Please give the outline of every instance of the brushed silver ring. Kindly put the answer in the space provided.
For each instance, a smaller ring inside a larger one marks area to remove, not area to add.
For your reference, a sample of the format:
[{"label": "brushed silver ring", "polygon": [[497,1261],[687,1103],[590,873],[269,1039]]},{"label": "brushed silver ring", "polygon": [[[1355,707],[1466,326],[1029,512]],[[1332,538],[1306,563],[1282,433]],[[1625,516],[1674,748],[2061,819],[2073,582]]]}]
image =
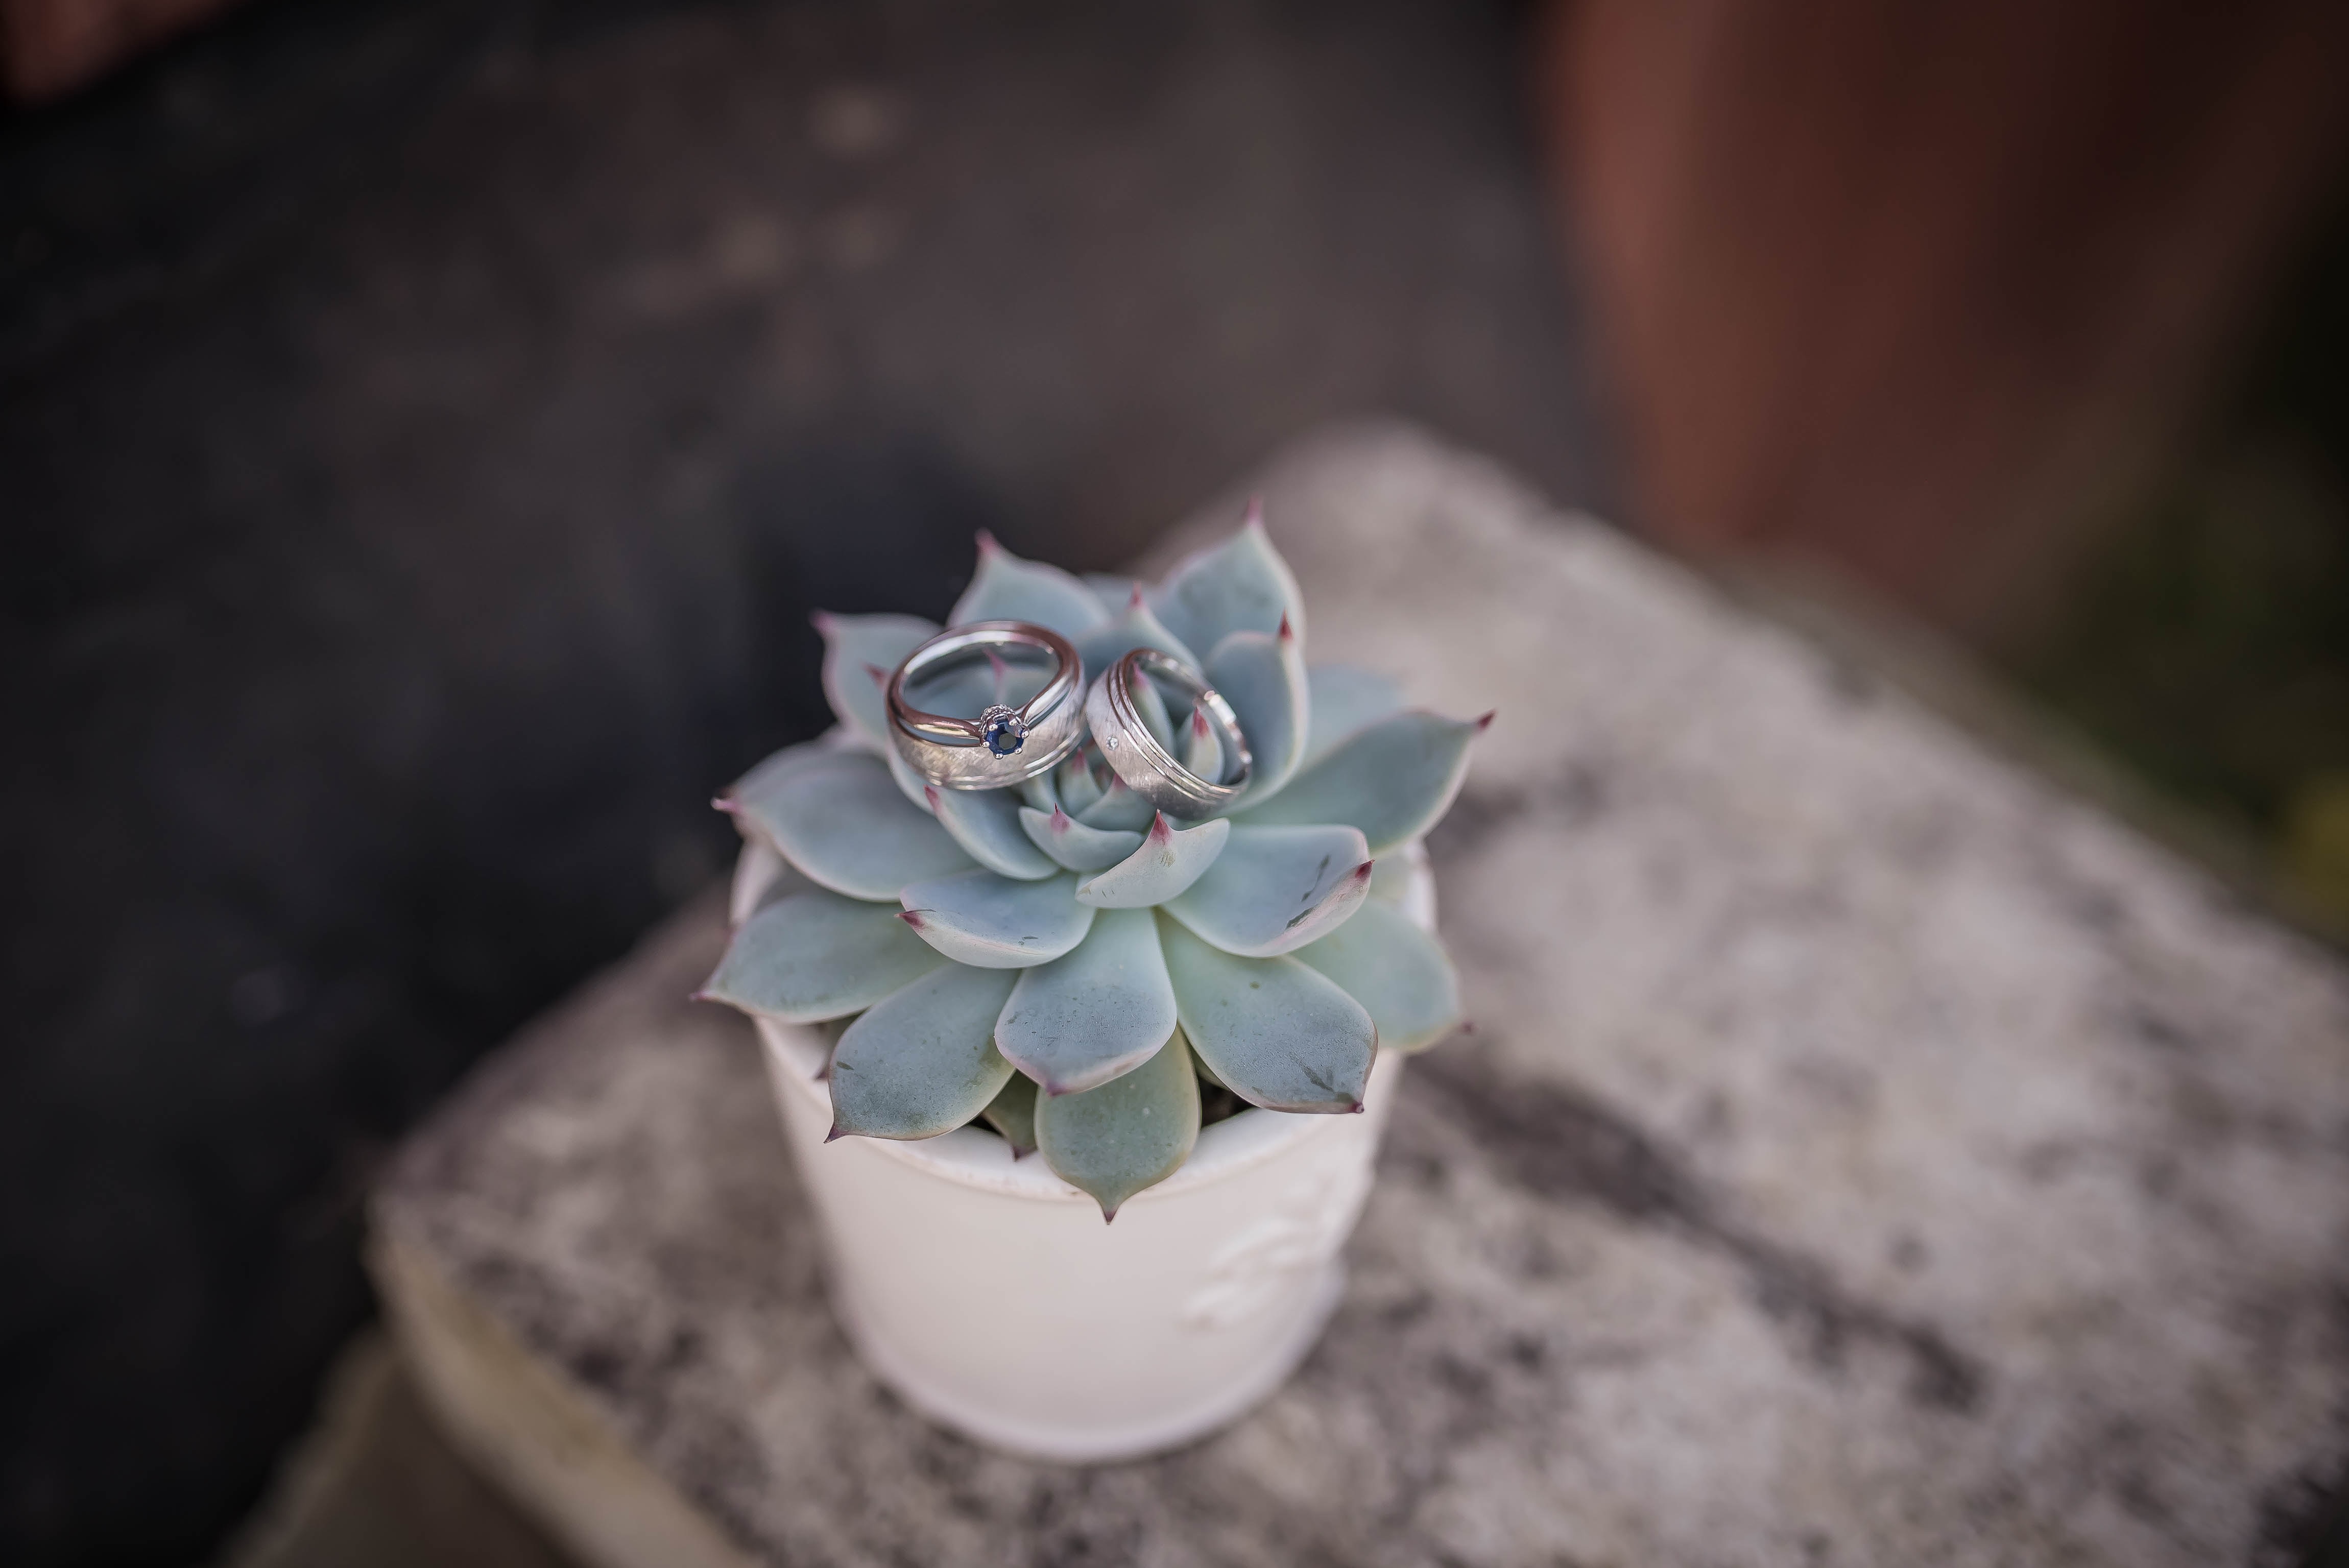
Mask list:
[{"label": "brushed silver ring", "polygon": [[[1069,641],[1045,627],[1020,621],[999,620],[974,623],[938,634],[912,651],[889,676],[885,696],[892,738],[901,757],[926,781],[954,790],[988,790],[1019,783],[1047,772],[1084,741],[1084,713],[1075,696],[1081,679],[1081,659]],[[907,682],[973,655],[1010,646],[1041,650],[1054,660],[1054,671],[1041,689],[1021,706],[990,705],[973,720],[912,708],[904,693]]]},{"label": "brushed silver ring", "polygon": [[[1134,648],[1103,673],[1086,694],[1085,711],[1094,741],[1114,771],[1137,795],[1171,816],[1197,819],[1231,803],[1243,792],[1252,774],[1252,758],[1237,720],[1228,703],[1187,665],[1158,649]],[[1218,733],[1226,761],[1226,780],[1203,779],[1173,757],[1153,734],[1133,703],[1133,681],[1152,674],[1182,689]]]}]

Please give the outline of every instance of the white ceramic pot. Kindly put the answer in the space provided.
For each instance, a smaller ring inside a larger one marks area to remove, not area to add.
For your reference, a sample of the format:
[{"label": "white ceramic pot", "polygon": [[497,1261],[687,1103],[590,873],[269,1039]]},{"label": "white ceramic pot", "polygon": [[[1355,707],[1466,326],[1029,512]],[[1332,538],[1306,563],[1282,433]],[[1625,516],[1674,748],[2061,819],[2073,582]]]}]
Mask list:
[{"label": "white ceramic pot", "polygon": [[[867,1367],[913,1408],[978,1441],[1025,1455],[1075,1463],[1124,1460],[1185,1444],[1232,1421],[1278,1387],[1309,1349],[1343,1290],[1340,1253],[1370,1191],[1375,1150],[1403,1067],[1401,1056],[1382,1051],[1369,1079],[1362,1115],[1292,1115],[1253,1109],[1203,1129],[1192,1157],[1173,1178],[1130,1199],[1106,1226],[1093,1200],[1059,1180],[1038,1156],[1015,1161],[1001,1138],[970,1127],[918,1142],[852,1138],[824,1143],[833,1115],[820,1072],[828,1048],[821,1030],[761,1020],[758,1025],[792,1156],[824,1230],[836,1315]],[[750,850],[737,867],[734,918],[745,918],[782,868],[768,851]],[[1414,845],[1407,911],[1433,929],[1433,882]]]}]

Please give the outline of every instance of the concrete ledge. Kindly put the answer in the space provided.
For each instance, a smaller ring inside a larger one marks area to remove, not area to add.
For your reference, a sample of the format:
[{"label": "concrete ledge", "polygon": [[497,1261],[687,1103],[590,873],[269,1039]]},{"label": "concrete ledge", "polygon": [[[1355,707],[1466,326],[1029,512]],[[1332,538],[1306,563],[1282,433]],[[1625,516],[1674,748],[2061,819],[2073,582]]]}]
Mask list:
[{"label": "concrete ledge", "polygon": [[636,1457],[583,1389],[540,1361],[478,1301],[454,1286],[427,1255],[386,1234],[370,1249],[369,1264],[387,1305],[404,1358],[450,1438],[468,1460],[527,1507],[555,1537],[589,1564],[664,1563],[678,1568],[742,1568],[753,1561],[717,1532],[669,1483]]},{"label": "concrete ledge", "polygon": [[1294,1382],[1238,1428],[1165,1460],[1079,1471],[995,1456],[938,1432],[876,1389],[825,1311],[814,1235],[794,1190],[747,1026],[682,1001],[722,940],[714,904],[698,907],[498,1057],[407,1149],[378,1197],[377,1264],[406,1350],[460,1441],[595,1563],[1710,1564],[2107,1563],[2136,1568],[2284,1563],[2349,1454],[2349,973],[2160,848],[1993,757],[1873,677],[1747,615],[1605,529],[1553,513],[1495,469],[1404,428],[1349,430],[1292,451],[1256,481],[1309,603],[1309,652],[1403,671],[1433,707],[1502,714],[1435,853],[1442,910],[1478,1027],[1413,1068],[1331,1328]]}]

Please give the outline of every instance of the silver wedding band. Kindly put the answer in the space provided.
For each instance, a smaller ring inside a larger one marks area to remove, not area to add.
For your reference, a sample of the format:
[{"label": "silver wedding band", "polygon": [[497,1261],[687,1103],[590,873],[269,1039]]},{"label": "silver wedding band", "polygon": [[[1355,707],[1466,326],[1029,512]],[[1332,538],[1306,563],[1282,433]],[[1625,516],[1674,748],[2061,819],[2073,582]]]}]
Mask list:
[{"label": "silver wedding band", "polygon": [[[1046,772],[1081,745],[1085,736],[1085,712],[1074,696],[1081,678],[1080,658],[1069,641],[1046,628],[1026,622],[1002,620],[974,623],[945,632],[916,647],[889,677],[885,695],[892,738],[901,757],[926,781],[957,790],[989,789],[1019,783]],[[907,683],[974,654],[1015,647],[1040,650],[1051,657],[1056,667],[1045,686],[1019,707],[991,704],[973,720],[911,708],[904,695]]]},{"label": "silver wedding band", "polygon": [[[1086,696],[1085,715],[1097,746],[1118,776],[1140,797],[1171,816],[1197,819],[1233,802],[1246,787],[1252,772],[1252,758],[1237,718],[1227,702],[1185,665],[1157,649],[1139,648],[1125,655],[1095,682]],[[1134,704],[1133,684],[1153,674],[1184,691],[1218,733],[1228,777],[1224,781],[1203,779],[1173,757],[1152,733]]]}]

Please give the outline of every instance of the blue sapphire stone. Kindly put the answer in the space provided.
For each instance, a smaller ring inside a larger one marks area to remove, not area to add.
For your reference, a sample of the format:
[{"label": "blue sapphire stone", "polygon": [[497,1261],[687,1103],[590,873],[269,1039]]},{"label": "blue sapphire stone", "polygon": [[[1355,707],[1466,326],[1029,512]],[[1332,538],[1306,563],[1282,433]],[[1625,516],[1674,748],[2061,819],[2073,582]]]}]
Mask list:
[{"label": "blue sapphire stone", "polygon": [[1009,757],[1019,751],[1024,745],[1025,731],[1017,716],[1009,713],[998,712],[987,716],[982,731],[983,739],[990,752],[999,757]]}]

